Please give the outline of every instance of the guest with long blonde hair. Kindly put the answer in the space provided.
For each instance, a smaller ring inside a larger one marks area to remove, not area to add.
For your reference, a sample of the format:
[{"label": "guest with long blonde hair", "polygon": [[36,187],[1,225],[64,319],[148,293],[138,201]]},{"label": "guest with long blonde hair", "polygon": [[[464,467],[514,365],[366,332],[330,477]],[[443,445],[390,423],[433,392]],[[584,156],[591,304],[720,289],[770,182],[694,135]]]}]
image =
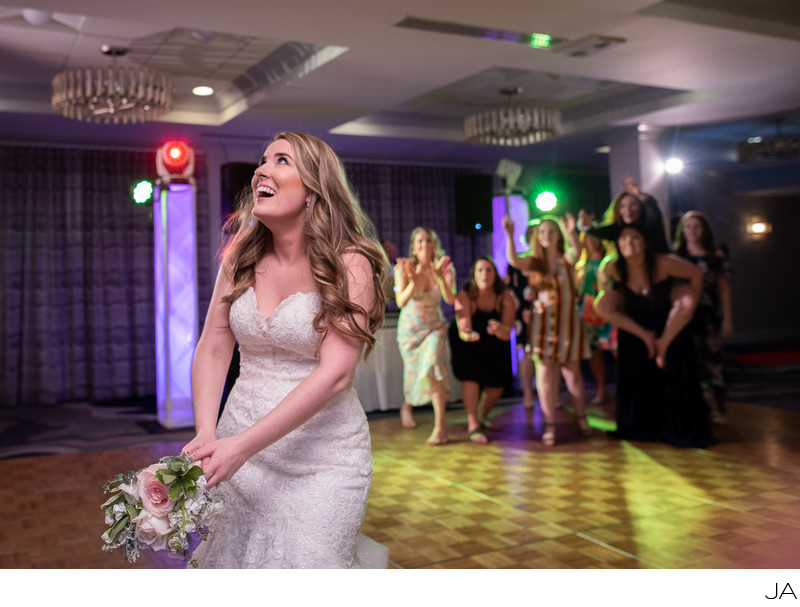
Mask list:
[{"label": "guest with long blonde hair", "polygon": [[398,258],[395,273],[396,302],[401,311],[398,320],[397,338],[404,368],[404,403],[401,412],[401,422],[406,427],[415,427],[411,407],[432,403],[434,410],[434,429],[425,444],[434,446],[446,444],[448,440],[445,417],[446,401],[449,384],[446,367],[447,363],[447,330],[440,304],[443,299],[446,304],[452,305],[455,299],[455,269],[449,257],[444,253],[438,236],[433,229],[419,226],[413,230],[410,238],[408,258]]},{"label": "guest with long blonde hair", "polygon": [[583,436],[590,436],[592,431],[585,416],[584,384],[580,369],[580,361],[590,356],[578,308],[579,300],[575,279],[574,266],[580,246],[573,215],[567,214],[565,218],[565,229],[570,238],[571,250],[566,250],[566,239],[561,221],[556,216],[543,216],[534,228],[531,238],[530,248],[533,253],[524,257],[517,254],[513,240],[513,223],[507,215],[502,223],[506,233],[506,253],[511,265],[521,270],[530,272],[538,297],[534,300],[530,334],[530,341],[536,366],[536,387],[545,422],[542,442],[547,446],[555,446],[556,438],[555,410],[559,399],[560,375],[564,378],[574,406],[578,431]]}]

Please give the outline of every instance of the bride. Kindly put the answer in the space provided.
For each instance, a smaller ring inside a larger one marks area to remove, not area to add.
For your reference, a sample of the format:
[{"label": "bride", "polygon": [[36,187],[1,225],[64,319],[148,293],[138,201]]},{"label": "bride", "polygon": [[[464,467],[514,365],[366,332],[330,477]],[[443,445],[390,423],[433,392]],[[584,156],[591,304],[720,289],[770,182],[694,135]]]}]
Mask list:
[{"label": "bride", "polygon": [[[365,345],[369,354],[384,316],[384,298],[381,286],[387,262],[369,221],[349,188],[341,162],[328,145],[308,134],[287,132],[278,134],[266,149],[252,179],[252,193],[230,221],[232,236],[223,250],[220,270],[191,371],[197,436],[183,448],[200,463],[207,475],[209,488],[218,484],[225,500],[225,511],[194,555],[201,567],[250,568],[341,568],[362,565],[354,556],[366,507],[372,472],[370,437],[366,417],[353,387],[354,372]],[[220,399],[235,341],[241,352],[240,374],[217,424]]]}]

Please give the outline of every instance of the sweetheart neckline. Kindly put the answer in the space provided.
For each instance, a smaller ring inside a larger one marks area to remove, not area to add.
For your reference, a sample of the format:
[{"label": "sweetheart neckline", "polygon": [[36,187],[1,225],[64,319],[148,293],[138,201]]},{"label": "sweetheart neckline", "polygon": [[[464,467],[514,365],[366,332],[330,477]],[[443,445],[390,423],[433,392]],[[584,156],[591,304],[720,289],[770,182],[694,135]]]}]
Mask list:
[{"label": "sweetheart neckline", "polygon": [[253,286],[249,286],[248,291],[252,293],[253,302],[255,310],[262,319],[268,321],[275,317],[277,313],[282,307],[288,301],[301,296],[314,296],[319,297],[319,294],[315,292],[303,292],[299,291],[293,294],[289,295],[279,302],[270,315],[264,315],[258,307],[258,300]]}]

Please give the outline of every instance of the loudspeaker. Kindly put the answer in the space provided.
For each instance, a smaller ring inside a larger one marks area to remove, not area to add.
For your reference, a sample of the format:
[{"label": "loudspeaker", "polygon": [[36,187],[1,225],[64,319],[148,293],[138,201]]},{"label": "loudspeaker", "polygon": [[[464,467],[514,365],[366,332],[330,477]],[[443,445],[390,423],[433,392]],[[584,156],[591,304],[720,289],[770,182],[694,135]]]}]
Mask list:
[{"label": "loudspeaker", "polygon": [[491,233],[493,229],[492,214],[493,192],[493,176],[486,174],[473,174],[455,177],[455,230],[457,234],[470,235],[482,233]]},{"label": "loudspeaker", "polygon": [[236,210],[236,200],[243,189],[250,186],[252,177],[257,165],[251,163],[232,162],[221,165],[221,216],[223,220]]}]

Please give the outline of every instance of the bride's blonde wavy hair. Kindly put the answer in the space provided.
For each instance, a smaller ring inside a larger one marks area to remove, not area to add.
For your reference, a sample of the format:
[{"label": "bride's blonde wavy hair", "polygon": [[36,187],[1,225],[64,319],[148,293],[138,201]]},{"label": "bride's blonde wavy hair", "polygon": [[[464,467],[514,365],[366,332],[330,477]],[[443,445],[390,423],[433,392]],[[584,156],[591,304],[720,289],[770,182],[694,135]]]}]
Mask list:
[{"label": "bride's blonde wavy hair", "polygon": [[[381,284],[388,267],[388,260],[376,237],[374,225],[361,208],[356,196],[350,189],[342,162],[325,142],[309,134],[296,132],[280,132],[272,140],[287,140],[292,147],[299,176],[309,194],[309,205],[304,217],[303,234],[312,274],[323,303],[313,322],[316,332],[325,333],[332,327],[342,334],[367,344],[365,359],[375,345],[375,332],[382,326],[385,310],[385,298]],[[231,304],[255,283],[255,265],[262,257],[273,249],[273,239],[270,230],[252,216],[255,201],[249,187],[239,199],[239,208],[226,223],[223,233],[231,234],[221,254],[223,266],[232,276],[233,290],[221,300]],[[368,311],[350,301],[347,272],[342,260],[343,253],[360,253],[368,259],[372,267],[374,298]],[[356,314],[367,318],[367,330],[363,329],[356,321]]]}]

